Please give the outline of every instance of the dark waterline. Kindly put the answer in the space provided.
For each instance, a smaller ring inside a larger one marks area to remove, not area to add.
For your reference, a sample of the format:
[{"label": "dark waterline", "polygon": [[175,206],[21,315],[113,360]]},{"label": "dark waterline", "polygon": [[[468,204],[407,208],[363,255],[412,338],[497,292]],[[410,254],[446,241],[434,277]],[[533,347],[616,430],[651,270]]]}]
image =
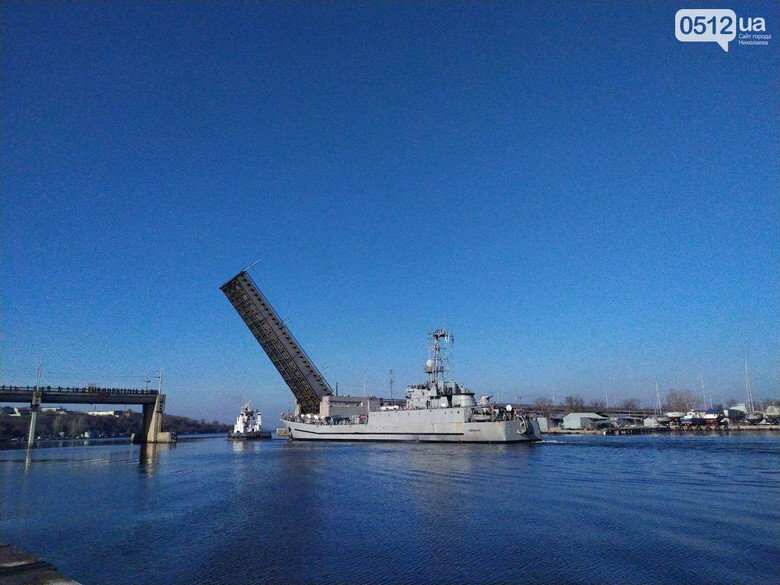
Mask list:
[{"label": "dark waterline", "polygon": [[328,444],[273,441],[230,443],[222,438],[145,448],[123,444],[0,452],[0,539],[31,550],[83,584],[116,583],[623,583],[777,583],[780,572],[780,438],[771,435],[725,436],[562,437],[535,445]]}]

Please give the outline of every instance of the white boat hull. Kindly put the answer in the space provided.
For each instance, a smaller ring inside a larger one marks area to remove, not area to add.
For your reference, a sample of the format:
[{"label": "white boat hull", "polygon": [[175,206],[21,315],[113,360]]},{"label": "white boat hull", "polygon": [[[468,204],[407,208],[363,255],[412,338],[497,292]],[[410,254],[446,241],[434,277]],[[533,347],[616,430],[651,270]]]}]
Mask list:
[{"label": "white boat hull", "polygon": [[289,436],[296,440],[367,441],[395,441],[469,443],[495,443],[530,442],[542,440],[538,424],[534,419],[527,423],[523,420],[505,420],[485,422],[468,422],[464,420],[462,410],[454,408],[426,410],[404,410],[385,412],[371,412],[366,423],[332,424],[282,420],[282,424],[289,430]]}]

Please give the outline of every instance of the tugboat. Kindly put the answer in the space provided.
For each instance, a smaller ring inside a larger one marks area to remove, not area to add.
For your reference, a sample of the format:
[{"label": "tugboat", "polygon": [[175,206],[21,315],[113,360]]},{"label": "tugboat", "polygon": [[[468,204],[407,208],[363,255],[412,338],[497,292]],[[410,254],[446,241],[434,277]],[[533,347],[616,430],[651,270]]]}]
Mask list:
[{"label": "tugboat", "polygon": [[252,409],[251,400],[243,406],[232,431],[229,431],[227,436],[228,440],[250,440],[271,439],[271,431],[262,431],[262,424],[261,413],[257,410]]}]

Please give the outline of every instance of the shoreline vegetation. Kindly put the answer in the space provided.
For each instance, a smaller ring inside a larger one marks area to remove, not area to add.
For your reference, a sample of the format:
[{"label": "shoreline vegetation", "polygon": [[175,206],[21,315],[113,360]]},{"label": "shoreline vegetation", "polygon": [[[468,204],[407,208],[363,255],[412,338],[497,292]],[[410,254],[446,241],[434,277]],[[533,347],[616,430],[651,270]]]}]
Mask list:
[{"label": "shoreline vegetation", "polygon": [[[58,409],[39,412],[36,427],[36,438],[47,440],[129,437],[133,433],[141,432],[143,424],[143,413],[128,410],[122,411],[107,411],[100,414],[91,414],[84,412]],[[162,431],[175,431],[178,435],[191,434],[226,433],[231,426],[217,421],[198,420],[182,416],[165,414]],[[20,414],[0,414],[0,442],[24,441],[27,437],[30,423],[30,414],[19,408]]]}]

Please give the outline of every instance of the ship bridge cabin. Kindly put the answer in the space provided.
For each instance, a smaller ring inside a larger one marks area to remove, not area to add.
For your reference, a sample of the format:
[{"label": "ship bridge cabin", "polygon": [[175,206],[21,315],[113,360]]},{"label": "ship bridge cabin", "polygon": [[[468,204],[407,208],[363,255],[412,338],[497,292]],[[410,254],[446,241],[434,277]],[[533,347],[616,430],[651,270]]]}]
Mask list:
[{"label": "ship bridge cabin", "polygon": [[396,408],[404,406],[405,401],[401,399],[381,398],[374,396],[347,396],[325,395],[320,402],[319,415],[323,417],[346,417],[384,410],[388,408]]}]

